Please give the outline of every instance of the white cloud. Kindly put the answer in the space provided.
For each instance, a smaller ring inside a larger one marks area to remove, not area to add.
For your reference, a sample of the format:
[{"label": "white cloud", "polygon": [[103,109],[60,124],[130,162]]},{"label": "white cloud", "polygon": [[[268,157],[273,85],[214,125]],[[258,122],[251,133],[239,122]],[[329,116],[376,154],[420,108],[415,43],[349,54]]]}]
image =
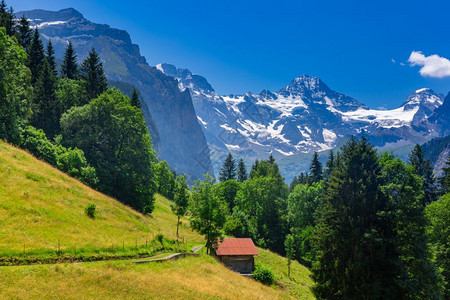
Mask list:
[{"label": "white cloud", "polygon": [[412,51],[410,56],[408,60],[411,66],[421,66],[419,73],[424,77],[428,77],[441,78],[450,76],[450,60],[444,57],[440,57],[440,56],[436,54],[428,56],[426,56],[420,51]]},{"label": "white cloud", "polygon": [[392,58],[391,61],[391,62],[395,64],[396,62],[396,60]]}]

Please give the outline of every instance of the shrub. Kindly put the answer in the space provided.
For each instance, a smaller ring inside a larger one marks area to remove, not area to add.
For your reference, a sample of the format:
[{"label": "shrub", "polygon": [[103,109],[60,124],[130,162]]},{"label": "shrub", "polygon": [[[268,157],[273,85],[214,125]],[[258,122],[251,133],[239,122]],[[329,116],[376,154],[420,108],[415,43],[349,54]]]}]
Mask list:
[{"label": "shrub", "polygon": [[93,203],[88,204],[85,208],[85,212],[87,216],[93,219],[95,218],[96,212],[96,205]]},{"label": "shrub", "polygon": [[159,234],[156,235],[155,238],[160,244],[161,242],[161,245],[163,245],[164,237],[164,235],[159,233]]},{"label": "shrub", "polygon": [[272,285],[274,281],[274,279],[273,274],[271,270],[267,268],[257,264],[253,273],[253,278],[257,281],[261,282],[263,284],[268,285]]}]

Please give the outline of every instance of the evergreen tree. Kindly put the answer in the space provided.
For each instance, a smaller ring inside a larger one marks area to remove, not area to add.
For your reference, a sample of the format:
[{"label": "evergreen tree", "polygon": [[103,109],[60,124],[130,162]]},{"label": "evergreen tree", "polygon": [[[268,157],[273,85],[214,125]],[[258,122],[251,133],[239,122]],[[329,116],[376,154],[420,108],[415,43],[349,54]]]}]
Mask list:
[{"label": "evergreen tree", "polygon": [[32,102],[33,108],[32,125],[40,129],[44,130],[48,137],[52,138],[60,132],[59,122],[60,116],[61,118],[60,106],[57,100],[56,93],[56,77],[47,58],[44,58],[44,62],[38,79],[35,84],[35,88]]},{"label": "evergreen tree", "polygon": [[313,158],[310,167],[310,178],[311,182],[318,182],[323,179],[322,170],[322,163],[319,161],[317,152],[314,152]]},{"label": "evergreen tree", "polygon": [[221,170],[219,176],[219,180],[222,182],[229,180],[235,180],[236,178],[236,164],[234,159],[230,152],[224,162]]},{"label": "evergreen tree", "polygon": [[244,162],[242,158],[241,158],[238,164],[238,181],[241,182],[242,182],[248,179],[247,170]]},{"label": "evergreen tree", "polygon": [[332,150],[331,149],[329,155],[328,160],[326,163],[326,168],[324,171],[324,179],[328,182],[331,176],[331,173],[334,167],[334,154]]},{"label": "evergreen tree", "polygon": [[31,80],[32,84],[35,84],[38,79],[40,75],[41,69],[44,63],[45,54],[44,53],[44,47],[40,37],[37,27],[34,31],[29,53],[28,62],[28,66],[30,70],[32,75]]},{"label": "evergreen tree", "polygon": [[15,21],[14,23],[15,16],[12,8],[11,6],[8,10],[5,0],[2,0],[0,4],[0,27],[5,27],[7,35],[11,36],[11,37],[15,35]]},{"label": "evergreen tree", "polygon": [[414,173],[414,169],[411,165],[406,166],[402,160],[391,155],[384,153],[379,160],[382,167],[381,188],[384,194],[388,197],[393,208],[394,224],[394,229],[396,234],[395,241],[396,252],[400,254],[401,267],[402,273],[399,277],[402,296],[407,299],[439,299],[441,294],[440,281],[437,270],[432,261],[432,257],[428,242],[428,237],[426,231],[427,220],[425,216],[422,200],[423,195],[421,177]]},{"label": "evergreen tree", "polygon": [[256,173],[258,169],[259,162],[258,159],[256,159],[252,166],[250,173],[250,178],[253,178]]},{"label": "evergreen tree", "polygon": [[107,79],[104,73],[103,65],[97,53],[93,47],[87,57],[83,63],[81,67],[81,76],[84,81],[88,98],[92,99],[97,97],[105,91],[107,87]]},{"label": "evergreen tree", "polygon": [[19,20],[17,27],[18,31],[17,33],[19,42],[25,50],[27,53],[29,50],[31,42],[31,38],[32,32],[30,28],[28,19],[24,16],[22,16]]},{"label": "evergreen tree", "polygon": [[174,199],[174,203],[171,206],[172,211],[174,212],[177,217],[177,228],[176,233],[177,241],[179,237],[179,232],[180,218],[186,215],[188,207],[189,199],[189,192],[185,176],[181,176],[177,178],[176,183],[176,187]]},{"label": "evergreen tree", "polygon": [[426,205],[437,200],[437,196],[435,184],[435,180],[430,162],[429,160],[424,160],[424,154],[421,146],[417,144],[414,148],[409,156],[410,163],[415,169],[417,174],[422,177],[423,181],[423,189],[424,193],[423,204]]},{"label": "evergreen tree", "polygon": [[270,154],[269,159],[270,160],[268,160],[270,164],[274,164],[275,163],[275,159],[272,154]]},{"label": "evergreen tree", "polygon": [[440,194],[442,195],[449,192],[450,190],[450,158],[449,156],[446,162],[446,167],[443,168],[443,173],[442,177],[439,178],[440,190]]},{"label": "evergreen tree", "polygon": [[394,218],[389,199],[383,194],[380,188],[380,180],[381,172],[376,151],[364,137],[359,141],[352,137],[342,150],[342,157],[331,177],[327,192],[318,223],[315,230],[316,240],[317,263],[313,266],[313,278],[316,283],[313,291],[318,299],[396,299],[402,298],[402,292],[397,278],[401,273],[401,264],[395,245]]},{"label": "evergreen tree", "polygon": [[285,248],[287,261],[288,269],[288,276],[290,279],[291,263],[291,262],[294,256],[294,237],[290,234],[289,233],[286,237],[285,242]]},{"label": "evergreen tree", "polygon": [[134,105],[136,107],[141,108],[141,104],[139,95],[136,89],[137,88],[133,88],[133,91],[131,97],[131,101],[132,105]]},{"label": "evergreen tree", "polygon": [[294,175],[294,177],[291,182],[289,188],[289,192],[293,192],[292,191],[295,187],[295,186],[299,184],[299,180],[296,175],[295,177]]},{"label": "evergreen tree", "polygon": [[54,55],[55,53],[51,40],[48,41],[46,52],[46,57],[48,61],[50,68],[55,77],[58,75],[57,68],[56,60]]},{"label": "evergreen tree", "polygon": [[65,51],[63,62],[61,66],[61,76],[62,78],[75,79],[77,78],[79,73],[77,61],[77,57],[75,53],[75,51],[71,42],[69,42],[67,47]]}]

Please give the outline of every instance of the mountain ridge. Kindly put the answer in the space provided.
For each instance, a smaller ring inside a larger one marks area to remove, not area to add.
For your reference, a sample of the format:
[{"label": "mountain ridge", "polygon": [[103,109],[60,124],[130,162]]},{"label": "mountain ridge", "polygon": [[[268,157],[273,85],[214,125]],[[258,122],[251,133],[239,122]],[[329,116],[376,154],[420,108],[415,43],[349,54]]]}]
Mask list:
[{"label": "mountain ridge", "polygon": [[112,28],[108,25],[94,23],[84,18],[82,14],[74,9],[64,9],[56,12],[41,10],[35,10],[18,12],[17,16],[25,15],[30,21],[31,26],[39,29],[42,38],[45,42],[51,39],[55,49],[55,56],[60,60],[63,56],[68,40],[72,42],[78,56],[78,62],[82,62],[92,48],[96,49],[102,61],[109,82],[123,82],[132,85],[137,88],[142,96],[143,110],[149,131],[153,139],[154,147],[159,158],[167,161],[173,170],[180,174],[187,174],[190,182],[203,176],[207,172],[213,174],[206,139],[197,119],[189,92],[179,90],[177,81],[171,77],[163,74],[147,64],[146,59],[140,53],[139,46],[132,43],[130,35],[124,30]]}]

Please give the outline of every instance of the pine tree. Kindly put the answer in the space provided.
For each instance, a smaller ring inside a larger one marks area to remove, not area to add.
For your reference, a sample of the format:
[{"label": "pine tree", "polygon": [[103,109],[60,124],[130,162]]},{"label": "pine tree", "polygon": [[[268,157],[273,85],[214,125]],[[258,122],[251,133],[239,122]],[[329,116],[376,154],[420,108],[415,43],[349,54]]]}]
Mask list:
[{"label": "pine tree", "polygon": [[423,181],[423,189],[424,193],[423,204],[426,205],[433,202],[437,200],[437,196],[435,184],[435,180],[432,168],[429,160],[425,160],[423,151],[421,146],[417,144],[414,148],[409,156],[410,164],[415,168],[416,174],[422,177]]},{"label": "pine tree", "polygon": [[31,72],[32,77],[31,80],[32,84],[36,83],[40,75],[40,72],[44,62],[44,58],[45,56],[44,51],[44,47],[42,42],[40,39],[40,37],[38,29],[36,28],[33,33],[33,37],[30,48],[28,62],[28,66]]},{"label": "pine tree", "polygon": [[55,77],[58,75],[57,68],[56,60],[54,55],[55,53],[51,40],[48,41],[46,52],[46,57],[48,61],[50,68]]},{"label": "pine tree", "polygon": [[268,160],[270,164],[274,164],[275,163],[275,159],[272,154],[270,154],[269,159],[270,160]]},{"label": "pine tree", "polygon": [[250,178],[254,178],[255,175],[253,174],[256,174],[258,170],[259,163],[258,159],[256,159],[252,166],[250,173]]},{"label": "pine tree", "polygon": [[376,150],[363,138],[359,141],[352,137],[343,148],[341,162],[337,166],[331,177],[325,202],[322,206],[319,220],[315,230],[316,242],[317,263],[313,267],[313,278],[316,283],[314,290],[316,297],[320,299],[397,299],[402,297],[397,278],[401,271],[399,256],[395,249],[394,218],[389,200],[382,192],[380,188],[380,181],[381,171]]},{"label": "pine tree", "polygon": [[229,153],[224,162],[221,170],[219,176],[219,180],[222,182],[229,180],[235,180],[236,178],[236,165],[232,155]]},{"label": "pine tree", "polygon": [[40,129],[43,129],[47,136],[53,137],[60,132],[59,121],[61,114],[59,104],[56,95],[56,78],[46,57],[45,59],[39,77],[35,85],[35,90],[33,100],[33,108],[32,125]]},{"label": "pine tree", "polygon": [[314,152],[313,158],[310,167],[310,178],[311,182],[318,182],[323,179],[322,170],[322,163],[319,161],[317,152]]},{"label": "pine tree", "polygon": [[331,174],[332,171],[334,167],[334,154],[332,150],[330,150],[328,161],[326,163],[326,168],[324,171],[324,179],[327,181],[329,181]]},{"label": "pine tree", "polygon": [[189,198],[188,187],[186,181],[186,177],[184,176],[180,176],[179,178],[178,176],[176,183],[176,187],[174,199],[174,202],[171,207],[172,211],[177,215],[177,226],[176,235],[178,241],[179,233],[180,218],[186,215],[188,207]]},{"label": "pine tree", "polygon": [[77,78],[79,73],[77,61],[77,57],[75,53],[75,51],[71,42],[69,41],[68,45],[65,51],[63,62],[61,66],[61,76],[62,78],[75,79]]},{"label": "pine tree", "polygon": [[241,158],[238,164],[238,180],[239,182],[243,182],[248,179],[248,177],[246,167],[244,162],[242,158]]},{"label": "pine tree", "polygon": [[440,194],[443,195],[446,193],[448,193],[450,190],[450,158],[449,156],[446,162],[446,167],[442,168],[443,174],[439,179],[440,189]]},{"label": "pine tree", "polygon": [[101,61],[97,52],[92,48],[87,57],[83,63],[81,67],[81,76],[84,80],[87,94],[89,99],[92,99],[97,97],[105,91],[107,87],[107,79],[103,69],[103,65]]},{"label": "pine tree", "polygon": [[11,36],[11,37],[15,35],[15,21],[14,23],[15,16],[12,7],[10,7],[8,11],[7,7],[6,2],[2,0],[0,4],[0,27],[5,27],[7,35]]},{"label": "pine tree", "polygon": [[132,105],[136,107],[141,108],[141,104],[139,95],[136,89],[137,88],[133,88],[133,91],[131,97],[131,101]]},{"label": "pine tree", "polygon": [[293,192],[292,191],[295,187],[297,185],[300,183],[298,178],[296,177],[298,176],[294,176],[294,177],[291,182],[289,188],[289,192]]},{"label": "pine tree", "polygon": [[27,53],[29,50],[31,42],[31,38],[32,32],[30,28],[28,19],[24,16],[22,16],[19,20],[17,27],[18,31],[17,33],[19,42],[25,50]]}]

